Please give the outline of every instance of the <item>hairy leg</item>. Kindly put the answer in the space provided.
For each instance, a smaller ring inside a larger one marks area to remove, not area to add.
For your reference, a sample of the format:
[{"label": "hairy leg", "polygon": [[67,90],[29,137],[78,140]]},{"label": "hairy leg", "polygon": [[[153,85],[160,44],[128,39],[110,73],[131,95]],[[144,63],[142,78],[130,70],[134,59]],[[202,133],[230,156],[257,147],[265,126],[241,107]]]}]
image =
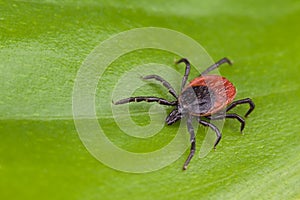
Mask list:
[{"label": "hairy leg", "polygon": [[174,89],[170,84],[171,83],[169,83],[161,77],[157,75],[148,75],[141,78],[145,80],[154,79],[162,83],[164,87],[166,87],[169,91],[170,95],[171,94],[177,99],[178,97]]},{"label": "hairy leg", "polygon": [[192,125],[192,118],[190,115],[187,120],[187,127],[190,134],[190,138],[191,146],[190,152],[187,159],[186,160],[183,167],[183,170],[186,170],[188,165],[189,164],[191,160],[194,155],[196,146],[196,141],[194,131],[194,129]]},{"label": "hairy leg", "polygon": [[251,99],[249,98],[245,98],[247,99],[243,99],[232,102],[227,108],[226,111],[227,112],[232,109],[236,107],[237,105],[244,104],[249,104],[250,108],[249,109],[245,115],[246,118],[254,109],[255,107],[255,105]]},{"label": "hairy leg", "polygon": [[139,102],[143,101],[150,102],[156,102],[163,105],[173,106],[177,105],[177,101],[173,101],[171,102],[165,99],[156,97],[148,96],[140,96],[136,97],[131,97],[119,100],[120,101],[114,102],[113,102],[115,105],[124,104],[132,102]]}]

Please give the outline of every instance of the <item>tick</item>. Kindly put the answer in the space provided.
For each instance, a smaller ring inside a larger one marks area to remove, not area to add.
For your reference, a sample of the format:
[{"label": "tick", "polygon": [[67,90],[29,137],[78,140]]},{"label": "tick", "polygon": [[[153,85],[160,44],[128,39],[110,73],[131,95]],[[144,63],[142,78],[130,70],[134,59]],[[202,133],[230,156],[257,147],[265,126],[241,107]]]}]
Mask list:
[{"label": "tick", "polygon": [[242,132],[245,126],[245,120],[239,115],[235,113],[226,113],[240,104],[249,104],[249,109],[244,116],[246,117],[254,110],[255,105],[251,99],[249,98],[233,101],[236,94],[236,88],[231,82],[224,77],[217,75],[209,75],[208,73],[225,63],[232,64],[230,60],[226,58],[220,60],[205,70],[201,74],[186,85],[190,70],[190,63],[187,59],[183,58],[175,63],[185,63],[185,73],[182,80],[181,87],[181,91],[179,95],[177,95],[173,87],[168,82],[158,75],[149,75],[142,78],[145,80],[153,79],[162,83],[164,87],[166,87],[171,95],[175,97],[176,101],[169,101],[162,98],[151,96],[141,96],[125,98],[114,103],[115,105],[133,102],[139,102],[143,101],[150,102],[154,102],[168,106],[173,106],[174,108],[168,116],[165,121],[167,125],[171,125],[185,117],[187,118],[187,128],[190,135],[191,148],[188,156],[183,166],[183,170],[186,170],[189,163],[194,155],[196,147],[196,140],[193,126],[192,125],[192,119],[196,118],[200,124],[210,128],[214,131],[217,137],[214,144],[215,149],[222,137],[220,130],[213,124],[208,121],[213,120],[219,120],[227,118],[237,119],[240,123],[240,131]]}]

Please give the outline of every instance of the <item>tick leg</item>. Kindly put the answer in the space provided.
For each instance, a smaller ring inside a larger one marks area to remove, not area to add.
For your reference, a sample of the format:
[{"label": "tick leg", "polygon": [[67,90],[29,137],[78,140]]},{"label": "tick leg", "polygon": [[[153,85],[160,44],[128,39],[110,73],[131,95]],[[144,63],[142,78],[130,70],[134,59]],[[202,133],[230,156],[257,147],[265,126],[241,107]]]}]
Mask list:
[{"label": "tick leg", "polygon": [[188,165],[189,164],[191,160],[194,155],[196,146],[196,141],[194,131],[194,129],[192,125],[192,118],[190,115],[187,120],[187,127],[190,134],[190,138],[191,146],[190,152],[187,159],[186,160],[183,167],[183,170],[186,170]]},{"label": "tick leg", "polygon": [[242,117],[237,114],[233,113],[231,113],[224,115],[210,116],[206,116],[207,119],[216,120],[220,120],[226,118],[237,119],[240,123],[241,124],[240,131],[242,132],[245,126],[245,121]]},{"label": "tick leg", "polygon": [[171,83],[169,83],[161,77],[157,75],[150,75],[142,77],[144,80],[154,79],[162,83],[164,87],[166,87],[169,91],[170,95],[171,94],[177,99],[178,97],[175,91],[171,85],[169,84]]},{"label": "tick leg", "polygon": [[217,68],[221,65],[225,63],[229,63],[227,64],[232,65],[232,63],[229,59],[225,57],[226,58],[223,58],[208,68],[203,72],[200,74],[203,75],[210,73],[209,72]]},{"label": "tick leg", "polygon": [[185,73],[182,80],[181,90],[182,92],[182,90],[186,84],[190,71],[190,62],[185,58],[184,58],[180,59],[180,60],[176,62],[176,64],[183,63],[181,62],[185,63],[186,66]]},{"label": "tick leg", "polygon": [[249,109],[245,115],[246,118],[254,109],[255,107],[255,105],[251,99],[249,98],[245,98],[247,99],[243,99],[232,102],[226,109],[226,113],[227,112],[232,109],[236,107],[237,105],[244,104],[249,104],[250,108]]},{"label": "tick leg", "polygon": [[139,102],[143,101],[150,102],[156,102],[163,105],[173,106],[177,105],[177,101],[173,101],[171,102],[165,99],[156,97],[148,96],[141,96],[137,97],[131,97],[119,100],[120,101],[114,102],[113,102],[115,105],[124,104],[132,102]]},{"label": "tick leg", "polygon": [[199,118],[199,123],[205,126],[207,126],[211,128],[216,134],[217,138],[214,145],[214,150],[220,141],[222,136],[218,128],[214,125],[208,122],[204,121],[200,119]]}]

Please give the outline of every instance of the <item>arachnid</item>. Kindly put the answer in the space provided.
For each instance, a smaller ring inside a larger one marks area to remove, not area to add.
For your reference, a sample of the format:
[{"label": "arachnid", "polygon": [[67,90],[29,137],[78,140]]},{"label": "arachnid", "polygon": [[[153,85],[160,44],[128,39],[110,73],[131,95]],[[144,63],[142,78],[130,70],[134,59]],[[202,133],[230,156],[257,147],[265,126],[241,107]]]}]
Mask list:
[{"label": "arachnid", "polygon": [[249,98],[233,101],[236,94],[236,90],[234,86],[230,81],[223,77],[218,75],[208,75],[209,72],[219,67],[220,65],[225,63],[232,64],[230,60],[226,58],[220,60],[208,68],[197,77],[191,81],[187,86],[186,84],[190,70],[190,64],[188,60],[183,58],[176,62],[178,64],[183,62],[186,66],[184,75],[182,81],[180,94],[178,96],[172,86],[165,80],[161,77],[157,75],[149,75],[142,78],[146,80],[153,79],[160,82],[168,89],[170,94],[177,99],[174,101],[169,101],[165,99],[152,96],[145,96],[131,97],[117,101],[113,104],[123,104],[131,102],[139,102],[143,101],[150,102],[156,102],[160,104],[174,107],[174,108],[165,120],[168,126],[185,117],[187,118],[187,127],[190,134],[191,149],[182,169],[186,169],[195,152],[196,142],[194,130],[192,124],[192,118],[197,118],[198,122],[203,125],[211,128],[216,134],[217,138],[214,144],[214,149],[220,141],[222,135],[218,128],[213,124],[206,120],[218,120],[226,118],[232,118],[238,120],[241,125],[240,130],[242,131],[245,126],[245,120],[240,115],[233,113],[226,113],[238,105],[243,104],[249,104],[250,107],[245,116],[246,117],[254,110],[255,106],[252,100]]}]

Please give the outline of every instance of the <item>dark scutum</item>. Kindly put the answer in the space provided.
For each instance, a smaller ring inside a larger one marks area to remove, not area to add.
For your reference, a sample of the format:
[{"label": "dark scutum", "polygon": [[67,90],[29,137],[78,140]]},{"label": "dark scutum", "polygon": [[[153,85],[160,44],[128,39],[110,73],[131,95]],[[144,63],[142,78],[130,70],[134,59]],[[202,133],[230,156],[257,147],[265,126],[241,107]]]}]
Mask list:
[{"label": "dark scutum", "polygon": [[190,112],[196,113],[198,114],[202,114],[206,113],[211,109],[214,104],[214,99],[212,94],[209,90],[207,86],[192,86],[194,87],[189,87],[181,94],[180,99],[181,99],[180,103],[181,103],[183,107],[187,106]]}]

